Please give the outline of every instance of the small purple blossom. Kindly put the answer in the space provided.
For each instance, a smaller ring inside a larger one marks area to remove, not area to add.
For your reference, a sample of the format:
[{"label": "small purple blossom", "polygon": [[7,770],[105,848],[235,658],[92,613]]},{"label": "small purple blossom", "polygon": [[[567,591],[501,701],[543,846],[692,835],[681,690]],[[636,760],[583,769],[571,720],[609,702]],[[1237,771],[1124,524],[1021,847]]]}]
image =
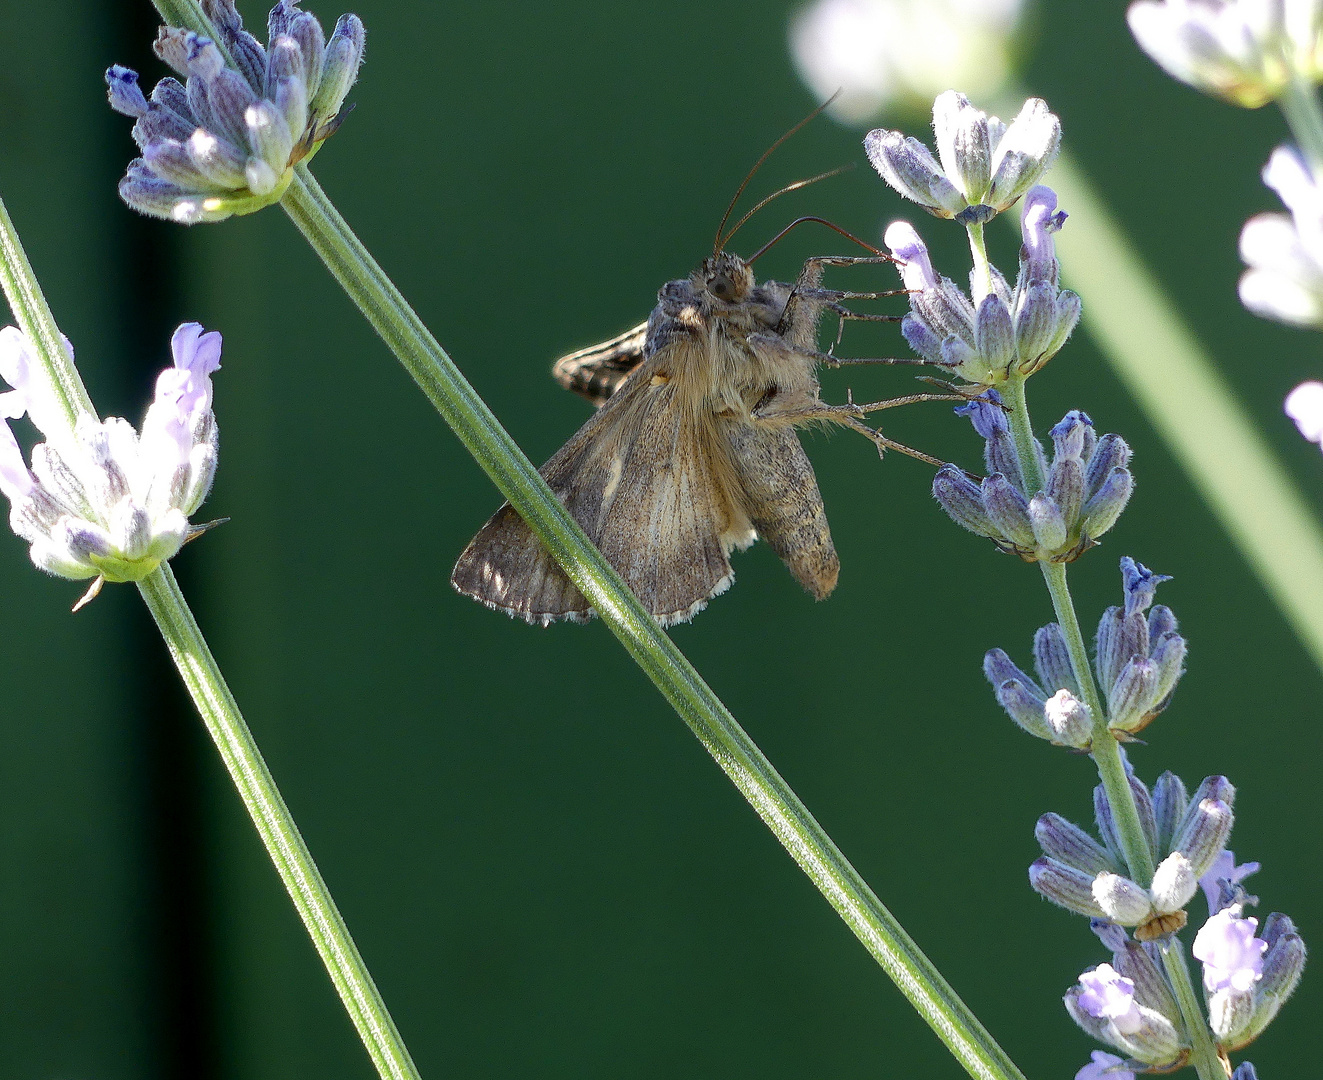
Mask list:
[{"label": "small purple blossom", "polygon": [[969,418],[977,434],[985,440],[990,440],[998,433],[1005,433],[1009,431],[1009,424],[1000,393],[994,389],[990,389],[980,396],[954,408],[955,414]]},{"label": "small purple blossom", "polygon": [[1075,1080],[1135,1080],[1135,1073],[1126,1067],[1126,1062],[1118,1056],[1102,1051],[1092,1051],[1091,1061],[1080,1069],[1075,1076]]},{"label": "small purple blossom", "polygon": [[1021,224],[1027,271],[1031,280],[1042,281],[1056,281],[1056,260],[1053,234],[1060,230],[1068,215],[1063,211],[1057,210],[1057,194],[1044,184],[1032,188],[1025,197],[1022,210]]},{"label": "small purple blossom", "polygon": [[1152,605],[1158,585],[1172,579],[1169,575],[1155,574],[1129,556],[1121,559],[1121,568],[1125,598],[1125,614],[1130,615],[1146,611]]},{"label": "small purple blossom", "polygon": [[1217,913],[1223,907],[1222,898],[1223,882],[1234,887],[1260,869],[1260,863],[1252,862],[1236,865],[1233,851],[1223,850],[1200,880],[1200,885],[1207,899],[1210,916]]},{"label": "small purple blossom", "polygon": [[1228,989],[1242,993],[1249,991],[1262,975],[1264,954],[1269,946],[1266,941],[1255,936],[1259,920],[1240,916],[1238,907],[1232,906],[1218,912],[1208,919],[1196,936],[1192,948],[1192,954],[1204,964],[1204,985],[1210,993]]},{"label": "small purple blossom", "polygon": [[1104,963],[1080,976],[1079,982],[1082,989],[1077,999],[1079,1006],[1091,1016],[1112,1021],[1120,1032],[1127,1034],[1137,1031],[1143,1022],[1134,999],[1135,985],[1133,980],[1120,975],[1110,964]]},{"label": "small purple blossom", "polygon": [[893,254],[904,263],[900,269],[903,283],[907,289],[917,289],[936,288],[939,283],[932,266],[926,245],[911,223],[902,220],[894,222],[885,231],[884,241]]}]

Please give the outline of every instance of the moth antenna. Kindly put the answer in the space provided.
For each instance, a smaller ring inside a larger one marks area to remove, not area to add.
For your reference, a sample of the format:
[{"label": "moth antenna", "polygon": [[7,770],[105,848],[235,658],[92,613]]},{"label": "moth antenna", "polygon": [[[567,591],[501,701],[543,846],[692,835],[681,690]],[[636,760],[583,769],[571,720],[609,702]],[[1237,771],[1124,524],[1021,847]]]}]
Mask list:
[{"label": "moth antenna", "polygon": [[764,198],[742,216],[739,220],[720,240],[720,248],[724,249],[741,227],[759,210],[778,197],[820,181],[834,177],[854,168],[855,164],[851,162],[812,177],[794,182]]},{"label": "moth antenna", "polygon": [[733,196],[719,224],[714,241],[713,256],[723,248],[722,234],[728,220],[738,200],[750,181],[767,158],[786,141],[831,105],[843,91],[839,90],[776,140],[760,157],[746,175]]},{"label": "moth antenna", "polygon": [[743,260],[747,265],[751,265],[792,230],[799,225],[806,222],[816,222],[829,228],[862,247],[874,255],[892,261],[896,261],[890,254],[865,242],[834,223],[817,216],[803,216],[792,221],[751,256]]}]

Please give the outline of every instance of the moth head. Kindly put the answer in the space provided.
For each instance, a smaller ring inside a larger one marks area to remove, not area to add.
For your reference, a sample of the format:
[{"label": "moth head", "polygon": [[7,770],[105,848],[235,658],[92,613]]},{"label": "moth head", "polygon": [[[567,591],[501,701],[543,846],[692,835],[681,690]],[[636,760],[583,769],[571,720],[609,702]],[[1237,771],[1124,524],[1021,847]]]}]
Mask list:
[{"label": "moth head", "polygon": [[724,303],[735,304],[744,302],[754,285],[753,271],[739,257],[722,252],[705,260],[699,272],[702,287],[709,296]]}]

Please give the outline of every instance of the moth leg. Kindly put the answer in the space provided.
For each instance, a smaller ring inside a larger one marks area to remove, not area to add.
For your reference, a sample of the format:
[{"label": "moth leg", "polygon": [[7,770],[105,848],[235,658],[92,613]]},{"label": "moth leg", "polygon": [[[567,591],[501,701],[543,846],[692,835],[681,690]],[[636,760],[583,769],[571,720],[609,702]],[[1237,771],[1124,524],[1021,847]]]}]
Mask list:
[{"label": "moth leg", "polygon": [[928,365],[929,361],[919,358],[839,358],[830,353],[803,347],[791,347],[781,336],[769,334],[750,333],[747,340],[753,345],[784,351],[791,351],[796,355],[811,359],[833,368],[850,365],[874,364],[891,365],[912,365],[919,366]]},{"label": "moth leg", "polygon": [[890,439],[863,422],[862,417],[871,412],[921,401],[966,400],[962,395],[917,394],[861,405],[852,402],[842,405],[830,405],[802,392],[783,394],[774,390],[767,393],[751,411],[755,419],[798,425],[816,420],[837,423],[856,431],[872,441],[882,457],[890,449],[937,467],[945,465],[943,461]]}]

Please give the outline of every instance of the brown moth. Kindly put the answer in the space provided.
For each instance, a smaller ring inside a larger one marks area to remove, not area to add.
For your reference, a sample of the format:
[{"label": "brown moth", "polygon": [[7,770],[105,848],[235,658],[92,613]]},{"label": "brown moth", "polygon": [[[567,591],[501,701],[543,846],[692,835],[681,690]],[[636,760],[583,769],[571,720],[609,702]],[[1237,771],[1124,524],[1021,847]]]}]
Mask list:
[{"label": "brown moth", "polygon": [[[835,421],[865,432],[882,448],[896,446],[860,422],[865,407],[828,405],[820,400],[816,366],[835,360],[817,350],[817,324],[825,307],[841,313],[840,299],[878,296],[821,289],[823,266],[881,259],[815,258],[806,262],[796,283],[757,282],[747,262],[720,250],[688,277],[665,284],[650,320],[604,343],[560,358],[553,370],[558,382],[599,404],[598,412],[539,470],[552,489],[652,614],[665,626],[687,621],[734,581],[729,552],[746,548],[762,535],[809,594],[821,600],[835,589],[839,566],[816,477],[794,429],[816,421]],[[590,605],[508,503],[497,512],[463,551],[450,578],[457,591],[534,624],[590,618]]]},{"label": "brown moth", "polygon": [[[836,584],[840,567],[814,472],[795,429],[819,421],[838,422],[867,434],[881,450],[892,448],[935,462],[885,438],[859,420],[868,410],[934,395],[918,395],[870,406],[831,406],[820,400],[817,365],[843,363],[817,349],[817,326],[825,309],[843,318],[898,322],[898,316],[860,315],[841,306],[841,300],[894,295],[822,289],[823,267],[895,261],[868,245],[875,257],[824,257],[807,260],[795,284],[756,281],[750,264],[792,227],[811,218],[800,218],[746,261],[724,250],[725,243],[771,195],[723,235],[724,216],[711,254],[690,276],[664,284],[648,321],[596,346],[563,356],[554,366],[553,377],[600,408],[539,472],[602,553],[662,626],[687,621],[734,581],[729,555],[763,537],[807,591],[820,601]],[[460,556],[450,578],[454,588],[484,604],[535,624],[588,620],[592,608],[517,512],[506,503],[482,528]],[[752,174],[752,170],[727,210],[727,217]],[[807,119],[773,145],[761,161]]]}]

